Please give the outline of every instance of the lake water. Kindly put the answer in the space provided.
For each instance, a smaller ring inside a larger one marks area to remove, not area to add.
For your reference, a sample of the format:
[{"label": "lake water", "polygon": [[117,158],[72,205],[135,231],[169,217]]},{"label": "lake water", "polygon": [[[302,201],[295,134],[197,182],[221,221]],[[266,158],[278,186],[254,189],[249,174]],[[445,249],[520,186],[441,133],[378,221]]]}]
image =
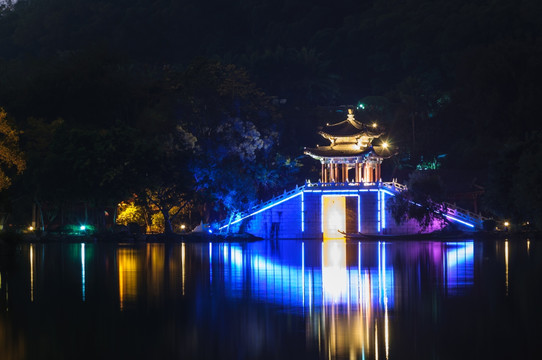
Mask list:
[{"label": "lake water", "polygon": [[14,249],[4,249],[0,271],[0,359],[306,359],[542,359],[542,243],[531,240],[433,242],[429,241],[347,242],[339,240],[317,241],[284,240],[236,244],[201,243],[151,244],[23,244]]}]

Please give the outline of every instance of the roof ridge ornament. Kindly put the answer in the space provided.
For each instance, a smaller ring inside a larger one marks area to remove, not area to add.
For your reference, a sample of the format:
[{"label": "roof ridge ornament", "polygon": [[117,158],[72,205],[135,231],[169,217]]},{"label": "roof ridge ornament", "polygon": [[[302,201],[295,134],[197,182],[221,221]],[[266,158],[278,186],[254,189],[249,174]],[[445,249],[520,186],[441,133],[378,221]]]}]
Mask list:
[{"label": "roof ridge ornament", "polygon": [[349,108],[348,111],[347,120],[352,122],[356,120],[355,119],[353,109]]}]

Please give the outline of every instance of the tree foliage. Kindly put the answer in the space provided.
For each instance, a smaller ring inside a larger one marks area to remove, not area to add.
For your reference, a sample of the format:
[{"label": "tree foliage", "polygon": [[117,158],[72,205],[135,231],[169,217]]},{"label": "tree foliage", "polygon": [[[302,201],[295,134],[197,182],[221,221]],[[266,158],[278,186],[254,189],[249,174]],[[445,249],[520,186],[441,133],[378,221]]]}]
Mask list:
[{"label": "tree foliage", "polygon": [[542,200],[542,192],[539,185],[542,180],[542,148],[541,143],[542,137],[541,133],[535,133],[521,141],[510,142],[503,147],[498,157],[492,161],[489,174],[487,191],[484,197],[485,206],[501,218],[511,220],[517,224],[530,224],[542,230],[542,211],[540,207]]},{"label": "tree foliage", "polygon": [[[297,159],[305,146],[314,146],[318,126],[345,116],[334,105],[355,104],[362,99],[378,99],[378,111],[366,111],[367,120],[380,122],[389,129],[388,135],[407,161],[417,161],[420,155],[449,154],[448,168],[485,182],[490,159],[498,157],[503,144],[521,142],[533,131],[539,131],[542,53],[542,3],[535,0],[493,0],[338,1],[274,0],[219,2],[155,0],[18,0],[0,8],[0,101],[21,131],[21,145],[28,158],[27,171],[10,189],[11,197],[54,203],[59,212],[64,202],[83,201],[99,208],[150,190],[157,191],[174,172],[172,166],[156,170],[152,165],[176,157],[184,159],[178,167],[194,177],[190,190],[206,217],[230,207],[228,199],[241,199],[244,206],[270,196],[295,182],[295,177],[310,177],[316,166],[299,167]],[[170,139],[181,144],[190,144],[191,152],[180,151],[172,158]],[[25,166],[2,167],[9,179]],[[520,152],[522,169],[537,157]],[[499,181],[489,181],[486,188],[490,193],[500,187]],[[241,177],[255,179],[255,183],[227,183]],[[507,187],[521,200],[522,186]],[[226,190],[246,191],[246,199]],[[185,194],[186,188],[174,193]]]},{"label": "tree foliage", "polygon": [[6,189],[11,185],[13,175],[19,175],[26,169],[26,162],[24,156],[19,147],[19,138],[20,132],[12,127],[9,123],[7,118],[7,114],[4,109],[0,108],[0,191]]},{"label": "tree foliage", "polygon": [[447,221],[442,214],[447,210],[442,205],[445,198],[445,194],[444,185],[440,177],[436,172],[429,170],[417,170],[412,172],[407,183],[408,190],[406,190],[389,199],[389,206],[393,219],[399,224],[411,219],[416,220],[421,229],[424,230],[431,226],[435,221],[443,223]]}]

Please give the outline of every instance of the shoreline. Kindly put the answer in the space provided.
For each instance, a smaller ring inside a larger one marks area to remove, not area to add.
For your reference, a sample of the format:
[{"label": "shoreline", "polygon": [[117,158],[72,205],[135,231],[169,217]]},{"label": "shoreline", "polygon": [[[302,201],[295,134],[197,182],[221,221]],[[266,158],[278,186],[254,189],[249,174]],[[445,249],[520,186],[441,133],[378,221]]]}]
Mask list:
[{"label": "shoreline", "polygon": [[[46,234],[30,233],[21,233],[4,231],[0,233],[0,245],[5,245],[25,243],[168,243],[185,242],[194,243],[251,242],[263,240],[277,240],[275,239],[265,239],[247,233],[243,234],[211,234],[203,232],[194,233],[152,234],[112,233],[102,233],[78,235],[50,233]],[[442,238],[436,237],[429,237],[425,234],[420,234],[419,237],[410,235],[403,238],[399,236],[391,238],[376,235],[366,239],[356,239],[346,237],[346,241],[351,241],[355,240],[364,241],[435,241],[466,240],[471,239],[480,241],[491,240],[533,240],[542,239],[542,232],[534,231],[528,232],[478,232],[470,234],[462,234],[455,237],[451,236]],[[293,240],[322,241],[318,238],[310,239],[292,239],[278,239],[281,240]]]}]

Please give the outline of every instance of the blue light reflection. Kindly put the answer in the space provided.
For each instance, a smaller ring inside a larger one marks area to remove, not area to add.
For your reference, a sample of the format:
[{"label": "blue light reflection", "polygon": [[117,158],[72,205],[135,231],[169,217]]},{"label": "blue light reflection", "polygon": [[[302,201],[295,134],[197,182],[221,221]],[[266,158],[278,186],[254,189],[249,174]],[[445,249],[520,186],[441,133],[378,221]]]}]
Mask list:
[{"label": "blue light reflection", "polygon": [[[442,279],[447,293],[452,294],[473,284],[473,275],[474,246],[473,242],[449,243],[436,242],[432,243],[417,243],[412,245],[378,242],[347,243],[343,240],[328,240],[323,242],[319,241],[278,241],[274,248],[270,242],[259,242],[248,245],[232,244],[213,245],[218,252],[209,247],[209,264],[217,261],[223,265],[224,283],[226,292],[233,296],[239,297],[245,294],[259,301],[283,305],[296,309],[336,305],[352,308],[356,307],[378,309],[393,309],[399,296],[396,292],[396,282],[406,289],[408,284],[400,284],[410,277],[397,274],[412,271],[403,264],[414,264],[422,254],[429,253],[434,274]],[[403,258],[401,267],[397,270],[392,263],[399,258]]]}]

